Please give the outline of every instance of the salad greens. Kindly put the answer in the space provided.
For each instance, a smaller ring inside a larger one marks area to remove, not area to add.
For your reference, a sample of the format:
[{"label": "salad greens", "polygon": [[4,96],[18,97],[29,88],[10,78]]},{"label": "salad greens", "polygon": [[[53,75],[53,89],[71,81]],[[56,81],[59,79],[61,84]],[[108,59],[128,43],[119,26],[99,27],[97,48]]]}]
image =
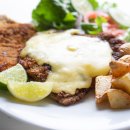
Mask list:
[{"label": "salad greens", "polygon": [[95,11],[97,8],[99,8],[99,4],[98,4],[97,0],[88,0],[92,6]]},{"label": "salad greens", "polygon": [[100,33],[100,30],[99,30],[97,25],[93,23],[89,24],[91,23],[83,23],[82,22],[81,27],[85,32],[87,34],[95,34]]},{"label": "salad greens", "polygon": [[96,35],[102,32],[103,31],[102,27],[103,23],[106,23],[107,21],[104,17],[100,16],[99,16],[95,19],[95,23],[82,23],[81,25],[82,29],[86,32],[85,33],[93,35]]},{"label": "salad greens", "polygon": [[58,29],[59,30],[73,28],[75,25],[77,14],[73,7],[72,8],[71,2],[67,1],[69,2],[63,2],[63,0],[41,0],[37,7],[33,10],[32,15],[33,21],[39,31],[46,30],[52,28]]},{"label": "salad greens", "polygon": [[[103,24],[106,23],[107,23],[108,27],[107,25],[106,28],[111,29],[110,27],[115,26],[115,29],[121,29],[125,30],[129,28],[130,27],[128,23],[129,23],[127,19],[127,23],[125,19],[129,17],[124,14],[120,14],[119,16],[117,9],[118,5],[114,3],[110,3],[105,1],[102,5],[98,3],[98,0],[86,0],[82,1],[74,0],[41,0],[37,6],[32,12],[32,16],[33,22],[36,27],[38,31],[42,31],[50,29],[64,30],[67,29],[74,28],[77,26],[76,25],[80,28],[86,33],[92,35],[96,35],[102,32],[103,32]],[[80,13],[80,8],[82,11],[82,7],[84,12],[85,13]],[[117,10],[113,12],[111,11],[110,13],[110,9],[112,9]],[[89,7],[90,5],[93,9],[89,11]],[[84,4],[88,4],[88,5],[83,7]],[[93,21],[89,21],[91,20],[91,17]],[[80,18],[81,18],[81,20],[77,19]],[[75,8],[77,7],[78,9]]]}]

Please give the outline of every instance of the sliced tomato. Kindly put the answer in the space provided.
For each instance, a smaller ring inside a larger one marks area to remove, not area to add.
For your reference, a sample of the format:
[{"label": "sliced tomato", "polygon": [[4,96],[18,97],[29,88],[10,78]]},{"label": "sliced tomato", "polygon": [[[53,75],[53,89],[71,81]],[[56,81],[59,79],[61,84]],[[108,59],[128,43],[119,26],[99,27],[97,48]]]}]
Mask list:
[{"label": "sliced tomato", "polygon": [[108,24],[103,28],[103,32],[109,33],[114,35],[115,36],[119,36],[124,34],[125,32],[125,30],[120,29],[119,30],[118,25],[114,24]]},{"label": "sliced tomato", "polygon": [[85,16],[84,17],[84,22],[89,22],[94,21],[97,17],[101,16],[105,18],[107,21],[110,21],[111,17],[110,19],[109,15],[103,12],[99,11],[93,11],[91,12],[87,12]]},{"label": "sliced tomato", "polygon": [[115,36],[119,36],[124,34],[126,32],[124,30],[118,29],[112,29],[108,31],[110,32]]},{"label": "sliced tomato", "polygon": [[118,28],[120,27],[112,20],[114,19],[110,19],[112,18],[107,14],[103,12],[99,11],[93,11],[91,12],[87,12],[85,16],[84,17],[84,22],[88,23],[89,21],[90,23],[93,22],[91,23],[95,22],[95,19],[100,16],[105,18],[107,21],[107,22],[104,27],[102,24],[103,28],[103,32],[109,33],[114,35],[115,36],[119,36],[125,33],[125,31]]}]

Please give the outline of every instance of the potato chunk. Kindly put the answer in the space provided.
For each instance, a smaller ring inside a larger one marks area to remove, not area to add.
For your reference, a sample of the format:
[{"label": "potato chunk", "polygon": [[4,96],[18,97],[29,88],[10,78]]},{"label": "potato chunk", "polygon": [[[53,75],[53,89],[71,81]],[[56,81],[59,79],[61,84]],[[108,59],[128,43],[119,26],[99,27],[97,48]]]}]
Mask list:
[{"label": "potato chunk", "polygon": [[123,76],[119,78],[113,79],[112,80],[112,88],[120,89],[128,93],[129,95],[130,93],[130,73],[128,73]]},{"label": "potato chunk", "polygon": [[125,55],[130,54],[130,43],[126,43],[122,45],[119,49],[121,52],[121,53]]},{"label": "potato chunk", "polygon": [[126,62],[126,63],[130,63],[130,55],[125,55],[119,59],[119,61]]},{"label": "potato chunk", "polygon": [[96,77],[95,94],[96,92],[96,103],[101,103],[106,100],[107,100],[107,93],[106,95],[108,89],[109,90],[111,87],[111,82],[112,76],[110,75],[108,76],[100,76]]},{"label": "potato chunk", "polygon": [[129,72],[130,72],[130,64],[122,61],[112,61],[110,64],[111,72],[113,76],[113,77],[117,78],[115,77],[120,77]]},{"label": "potato chunk", "polygon": [[111,108],[117,109],[126,108],[130,108],[130,95],[129,95],[121,90],[115,89],[111,89],[107,92],[108,98],[108,99],[110,103]]}]

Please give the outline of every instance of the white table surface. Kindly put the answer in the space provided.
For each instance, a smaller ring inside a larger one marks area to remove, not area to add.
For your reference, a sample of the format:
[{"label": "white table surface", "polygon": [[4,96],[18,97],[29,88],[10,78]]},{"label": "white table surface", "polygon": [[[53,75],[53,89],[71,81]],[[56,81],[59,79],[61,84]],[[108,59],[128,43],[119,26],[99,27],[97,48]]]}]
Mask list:
[{"label": "white table surface", "polygon": [[12,117],[8,116],[2,112],[0,110],[0,130],[46,130],[37,126],[35,126],[31,124],[26,123],[19,120],[17,120]]}]

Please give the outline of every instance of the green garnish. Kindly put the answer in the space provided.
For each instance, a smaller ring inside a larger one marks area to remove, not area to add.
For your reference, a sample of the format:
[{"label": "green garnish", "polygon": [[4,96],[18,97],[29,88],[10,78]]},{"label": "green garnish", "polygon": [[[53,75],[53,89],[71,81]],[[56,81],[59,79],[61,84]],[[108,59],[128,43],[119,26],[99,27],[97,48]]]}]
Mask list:
[{"label": "green garnish", "polygon": [[75,25],[77,14],[73,8],[71,4],[71,2],[67,1],[69,2],[63,2],[63,0],[41,0],[37,7],[33,10],[32,15],[33,21],[39,31],[46,30],[52,28],[58,29],[59,30],[73,28]]},{"label": "green garnish", "polygon": [[96,1],[98,0],[88,0],[91,4],[94,10],[96,10],[99,6],[98,2]]},{"label": "green garnish", "polygon": [[107,21],[104,17],[100,16],[95,19],[95,23],[82,23],[81,25],[82,29],[86,32],[85,33],[93,35],[96,35],[102,32],[103,31],[102,28],[103,23],[106,23]]},{"label": "green garnish", "polygon": [[93,34],[91,33],[96,34],[98,30],[98,26],[96,24],[88,23],[82,23],[81,26],[83,30],[84,30],[86,34]]}]

